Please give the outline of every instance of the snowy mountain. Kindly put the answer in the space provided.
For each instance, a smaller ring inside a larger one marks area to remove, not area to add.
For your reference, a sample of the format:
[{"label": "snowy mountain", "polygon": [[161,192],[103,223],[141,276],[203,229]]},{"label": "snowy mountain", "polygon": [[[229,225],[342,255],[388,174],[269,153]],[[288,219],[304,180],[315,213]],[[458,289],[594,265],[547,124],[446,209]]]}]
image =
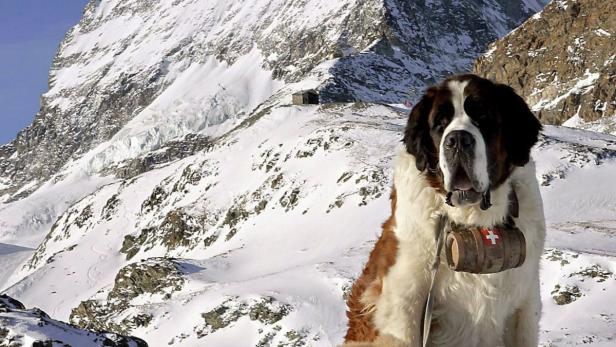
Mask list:
[{"label": "snowy mountain", "polygon": [[399,102],[416,94],[410,88],[422,89],[425,85],[455,71],[467,70],[473,60],[490,42],[504,34],[541,8],[536,1],[475,0],[465,3],[454,1],[445,6],[429,1],[372,0],[308,1],[275,0],[237,1],[209,1],[91,0],[85,9],[82,20],[67,33],[54,60],[49,78],[49,89],[41,98],[41,108],[32,125],[21,131],[13,142],[0,148],[0,195],[4,201],[14,201],[30,194],[72,161],[83,159],[83,169],[90,174],[126,159],[135,157],[160,148],[166,143],[192,133],[215,137],[224,134],[285,84],[310,80],[320,89],[323,101],[350,101]]},{"label": "snowy mountain", "polygon": [[[542,6],[531,1],[480,1],[439,4],[429,1],[254,1],[251,6],[235,1],[104,1],[90,1],[81,22],[67,34],[52,67],[50,90],[43,97],[42,108],[32,126],[22,131],[14,142],[0,149],[3,194],[0,216],[0,291],[83,329],[111,331],[144,339],[151,346],[331,346],[340,343],[346,327],[344,298],[388,215],[391,159],[399,143],[408,110],[395,105],[418,94],[426,84],[454,71],[466,70],[491,41],[503,35]],[[544,346],[568,346],[586,341],[600,347],[615,339],[616,311],[606,305],[616,284],[616,240],[610,230],[616,223],[616,190],[612,173],[616,166],[616,136],[549,126],[535,152],[550,228],[543,272],[544,313],[542,339]],[[322,105],[291,106],[291,92],[311,88],[319,89]]]}]

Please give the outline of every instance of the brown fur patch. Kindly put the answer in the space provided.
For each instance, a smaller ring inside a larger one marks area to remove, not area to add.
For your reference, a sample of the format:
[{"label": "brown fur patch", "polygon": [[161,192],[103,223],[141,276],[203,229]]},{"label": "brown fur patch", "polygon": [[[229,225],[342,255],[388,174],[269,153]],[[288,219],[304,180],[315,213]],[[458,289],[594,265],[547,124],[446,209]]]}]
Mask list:
[{"label": "brown fur patch", "polygon": [[347,333],[345,337],[345,342],[357,341],[360,342],[374,342],[378,335],[378,331],[374,325],[373,320],[373,311],[375,303],[381,293],[383,280],[390,268],[395,263],[398,247],[398,241],[394,233],[395,221],[396,195],[396,191],[394,186],[391,195],[391,215],[387,221],[383,224],[383,231],[376,243],[369,257],[369,259],[361,275],[354,284],[347,302],[348,309],[347,316],[349,321]]}]

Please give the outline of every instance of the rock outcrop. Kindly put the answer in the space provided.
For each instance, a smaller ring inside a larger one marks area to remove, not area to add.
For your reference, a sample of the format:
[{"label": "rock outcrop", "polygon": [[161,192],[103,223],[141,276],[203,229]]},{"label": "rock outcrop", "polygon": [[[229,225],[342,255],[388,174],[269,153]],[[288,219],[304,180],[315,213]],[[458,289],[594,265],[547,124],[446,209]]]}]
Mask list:
[{"label": "rock outcrop", "polygon": [[490,46],[489,50],[475,62],[474,71],[479,74],[513,86],[527,100],[542,122],[549,124],[565,124],[585,128],[584,124],[595,125],[593,130],[616,133],[616,2],[609,0],[581,1],[575,0],[552,1],[552,2],[514,31]]},{"label": "rock outcrop", "polygon": [[152,258],[145,261],[128,265],[120,270],[115,279],[113,287],[104,300],[88,300],[81,302],[79,306],[71,311],[70,322],[81,328],[112,331],[123,334],[127,334],[137,327],[147,326],[152,319],[152,315],[145,312],[133,313],[127,312],[132,306],[131,301],[140,296],[154,296],[161,300],[170,300],[174,292],[179,291],[184,283],[181,270],[173,260],[162,258]]},{"label": "rock outcrop", "polygon": [[147,343],[139,338],[123,336],[114,333],[89,331],[80,329],[75,326],[54,320],[41,310],[37,309],[26,309],[22,303],[4,294],[0,294],[0,346],[14,347],[23,346],[54,346],[129,347],[148,347]]}]

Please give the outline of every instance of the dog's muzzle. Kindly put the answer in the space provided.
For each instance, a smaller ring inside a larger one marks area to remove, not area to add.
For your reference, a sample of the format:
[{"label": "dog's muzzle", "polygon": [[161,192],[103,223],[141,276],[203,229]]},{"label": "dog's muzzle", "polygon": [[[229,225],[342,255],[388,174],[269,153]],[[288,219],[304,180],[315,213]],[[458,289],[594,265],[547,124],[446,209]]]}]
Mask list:
[{"label": "dog's muzzle", "polygon": [[479,192],[479,185],[474,171],[475,149],[476,142],[473,136],[470,132],[463,130],[455,130],[448,133],[444,139],[444,152],[447,165],[452,175],[449,185],[450,190],[446,197],[446,203],[452,206],[463,206],[481,203],[481,208],[485,210],[491,206],[489,189],[483,192]]}]

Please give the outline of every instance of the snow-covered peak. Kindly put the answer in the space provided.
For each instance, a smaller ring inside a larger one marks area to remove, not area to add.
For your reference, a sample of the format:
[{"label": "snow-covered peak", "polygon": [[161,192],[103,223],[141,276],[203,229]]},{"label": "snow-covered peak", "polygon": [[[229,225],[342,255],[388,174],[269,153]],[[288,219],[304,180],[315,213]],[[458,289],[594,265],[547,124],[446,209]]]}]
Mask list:
[{"label": "snow-covered peak", "polygon": [[83,18],[66,36],[54,61],[49,80],[50,88],[41,98],[41,108],[32,125],[20,132],[15,141],[0,148],[0,196],[11,201],[28,195],[64,167],[74,171],[73,162],[87,156],[88,160],[76,166],[90,173],[162,147],[166,143],[192,133],[216,137],[231,129],[285,84],[293,83],[300,90],[307,78],[316,81],[323,101],[401,102],[414,98],[426,85],[450,73],[468,70],[474,57],[490,42],[508,31],[539,8],[539,4],[521,1],[494,1],[452,2],[444,6],[430,2],[389,0],[297,1],[284,0],[232,1],[167,0],[161,1],[133,0],[92,0],[86,7]]}]

